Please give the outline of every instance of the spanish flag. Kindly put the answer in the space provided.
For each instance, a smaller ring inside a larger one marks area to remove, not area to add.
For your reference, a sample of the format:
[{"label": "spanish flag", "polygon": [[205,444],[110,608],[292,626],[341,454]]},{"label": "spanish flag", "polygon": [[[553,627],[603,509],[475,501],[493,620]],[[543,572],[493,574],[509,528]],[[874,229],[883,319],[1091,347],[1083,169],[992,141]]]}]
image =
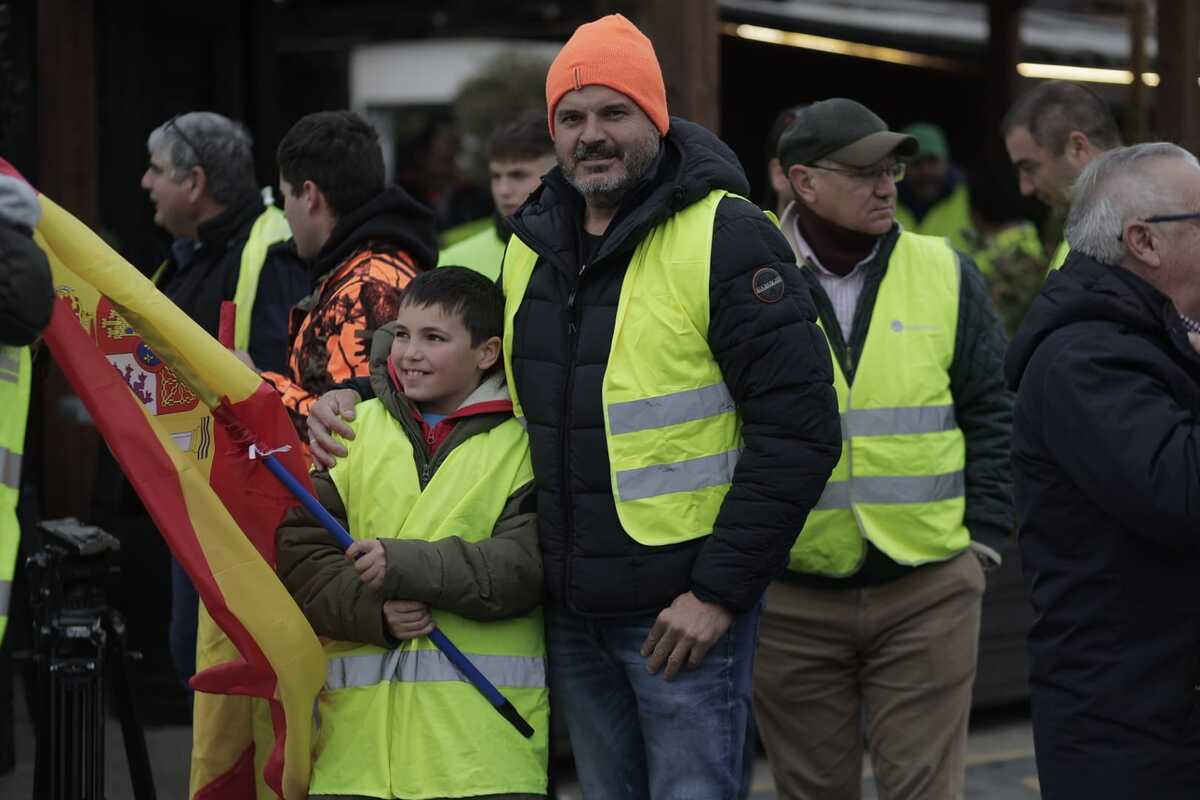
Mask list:
[{"label": "spanish flag", "polygon": [[308,796],[314,702],[325,678],[326,660],[316,635],[274,572],[274,534],[286,509],[296,501],[252,454],[251,446],[275,456],[312,491],[298,438],[276,392],[162,295],[153,284],[76,219],[42,195],[43,215],[34,236],[51,261],[58,300],[45,340],[173,552],[195,584],[204,606],[198,651],[191,779],[193,800],[271,796],[291,800]]}]

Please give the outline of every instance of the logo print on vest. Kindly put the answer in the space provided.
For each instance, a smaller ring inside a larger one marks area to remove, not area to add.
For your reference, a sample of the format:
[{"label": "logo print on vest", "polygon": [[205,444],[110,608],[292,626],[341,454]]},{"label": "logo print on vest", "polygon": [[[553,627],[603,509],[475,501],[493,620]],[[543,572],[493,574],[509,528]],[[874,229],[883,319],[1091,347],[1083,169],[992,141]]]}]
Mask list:
[{"label": "logo print on vest", "polygon": [[783,279],[779,272],[773,268],[765,267],[756,271],[752,278],[752,291],[759,301],[768,304],[776,303],[784,297],[786,287]]},{"label": "logo print on vest", "polygon": [[921,324],[905,323],[897,319],[893,319],[890,324],[891,330],[896,333],[909,332],[937,332],[941,329],[939,326],[927,324]]}]

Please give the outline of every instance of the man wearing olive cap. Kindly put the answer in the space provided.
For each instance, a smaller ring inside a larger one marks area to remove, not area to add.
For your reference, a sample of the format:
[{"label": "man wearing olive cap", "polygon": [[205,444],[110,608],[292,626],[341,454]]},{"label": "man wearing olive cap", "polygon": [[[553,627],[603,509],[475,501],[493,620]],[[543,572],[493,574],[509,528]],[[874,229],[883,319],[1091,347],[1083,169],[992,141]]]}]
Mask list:
[{"label": "man wearing olive cap", "polygon": [[813,298],[832,354],[842,429],[842,457],[790,553],[789,569],[767,591],[755,676],[755,710],[781,798],[859,798],[863,742],[867,741],[881,796],[927,800],[962,796],[967,719],[974,676],[985,566],[997,564],[1011,525],[1009,450],[1012,397],[1002,384],[1005,338],[976,266],[941,239],[904,232],[895,223],[897,184],[918,144],[912,136],[889,131],[882,119],[857,102],[838,97],[804,108],[780,138],[779,157],[796,197],[780,221]]}]

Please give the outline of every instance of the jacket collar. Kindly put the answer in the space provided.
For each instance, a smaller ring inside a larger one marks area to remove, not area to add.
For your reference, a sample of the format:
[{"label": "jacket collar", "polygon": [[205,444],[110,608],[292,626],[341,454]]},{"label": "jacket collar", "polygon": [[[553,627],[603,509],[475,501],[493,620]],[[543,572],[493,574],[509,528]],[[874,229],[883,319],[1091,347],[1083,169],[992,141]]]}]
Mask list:
[{"label": "jacket collar", "polygon": [[248,233],[249,228],[265,208],[261,198],[255,191],[225,207],[221,213],[198,226],[198,243],[208,247],[226,248]]},{"label": "jacket collar", "polygon": [[319,284],[359,250],[371,246],[391,251],[402,251],[411,256],[418,269],[432,268],[436,264],[438,248],[432,211],[412,198],[401,188],[392,185],[363,205],[340,218],[309,269],[315,285]]}]

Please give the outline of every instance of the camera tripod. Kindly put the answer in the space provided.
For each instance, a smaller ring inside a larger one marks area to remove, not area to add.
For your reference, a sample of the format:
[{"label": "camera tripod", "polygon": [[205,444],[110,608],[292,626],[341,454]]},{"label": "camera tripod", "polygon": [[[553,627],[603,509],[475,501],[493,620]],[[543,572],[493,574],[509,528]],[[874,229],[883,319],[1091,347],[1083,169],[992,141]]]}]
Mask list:
[{"label": "camera tripod", "polygon": [[107,605],[104,585],[112,572],[109,555],[119,547],[117,541],[99,529],[81,526],[74,519],[44,522],[39,526],[47,535],[46,546],[29,559],[35,635],[34,661],[37,735],[34,796],[40,800],[104,800],[106,683],[112,682],[135,800],[153,800],[156,796],[144,735],[136,714],[127,664],[134,656],[127,648],[124,618]]}]

